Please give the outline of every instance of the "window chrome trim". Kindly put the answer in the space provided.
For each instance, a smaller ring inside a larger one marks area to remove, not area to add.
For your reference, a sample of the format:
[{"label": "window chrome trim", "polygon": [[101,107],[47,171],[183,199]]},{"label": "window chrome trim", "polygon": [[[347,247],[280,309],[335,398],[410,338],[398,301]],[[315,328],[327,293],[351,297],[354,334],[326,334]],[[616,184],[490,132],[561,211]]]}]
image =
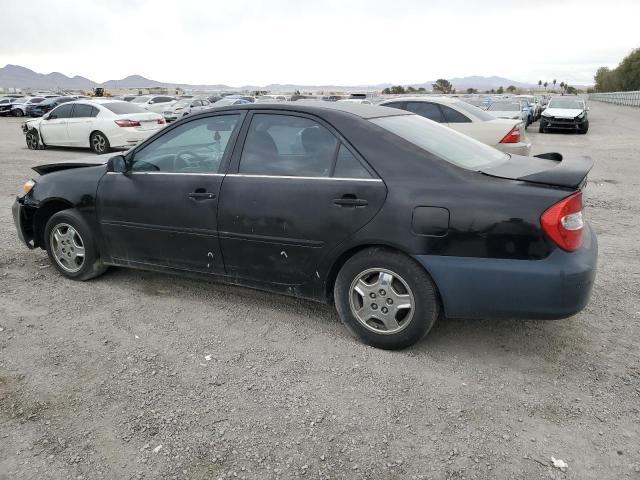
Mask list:
[{"label": "window chrome trim", "polygon": [[[250,178],[290,179],[333,181],[348,181],[371,182],[382,182],[382,180],[378,178],[371,178],[367,179],[363,178],[335,177],[320,177],[298,176],[261,175],[257,174],[233,174],[211,173],[171,172],[130,172],[127,174],[138,175],[180,175],[203,176],[231,177]],[[120,172],[107,172],[107,174],[124,174]]]}]

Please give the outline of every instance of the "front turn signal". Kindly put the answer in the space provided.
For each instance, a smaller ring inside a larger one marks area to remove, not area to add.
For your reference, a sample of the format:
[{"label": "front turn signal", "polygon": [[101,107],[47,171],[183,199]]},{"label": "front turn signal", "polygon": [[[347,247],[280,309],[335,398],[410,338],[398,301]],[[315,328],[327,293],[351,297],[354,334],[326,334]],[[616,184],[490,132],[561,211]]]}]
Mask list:
[{"label": "front turn signal", "polygon": [[36,183],[33,179],[31,179],[24,184],[23,189],[25,194],[27,194],[32,190]]}]

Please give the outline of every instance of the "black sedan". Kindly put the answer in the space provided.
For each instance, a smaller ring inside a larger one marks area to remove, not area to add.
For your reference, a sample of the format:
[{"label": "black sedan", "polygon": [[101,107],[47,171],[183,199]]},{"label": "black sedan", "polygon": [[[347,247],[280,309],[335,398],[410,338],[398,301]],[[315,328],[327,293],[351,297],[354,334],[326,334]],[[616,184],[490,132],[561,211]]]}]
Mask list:
[{"label": "black sedan", "polygon": [[26,110],[26,115],[33,117],[39,117],[44,115],[59,105],[72,101],[77,99],[77,97],[69,96],[62,96],[56,97],[48,98],[41,102],[36,104],[29,105]]},{"label": "black sedan", "polygon": [[215,109],[177,121],[123,155],[37,166],[40,177],[25,184],[26,195],[18,197],[12,209],[19,236],[30,248],[45,248],[54,266],[68,279],[87,280],[102,274],[109,265],[193,275],[320,301],[333,301],[344,324],[364,342],[382,348],[405,348],[426,335],[440,314],[449,317],[563,318],[577,313],[588,304],[595,274],[597,247],[595,236],[582,218],[582,191],[592,161],[585,159],[563,159],[555,153],[544,158],[510,156],[415,114],[389,108],[338,102],[298,102],[291,104],[253,104]]}]

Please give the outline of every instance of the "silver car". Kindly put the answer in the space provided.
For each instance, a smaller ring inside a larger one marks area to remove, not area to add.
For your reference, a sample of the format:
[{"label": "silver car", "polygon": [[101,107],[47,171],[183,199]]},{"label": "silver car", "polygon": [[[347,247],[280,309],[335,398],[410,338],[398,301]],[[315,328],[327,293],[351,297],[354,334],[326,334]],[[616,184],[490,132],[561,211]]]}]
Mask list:
[{"label": "silver car", "polygon": [[163,112],[164,117],[167,122],[174,121],[192,113],[196,113],[212,108],[212,104],[207,99],[201,98],[188,98],[179,100],[172,105],[171,109],[167,110]]},{"label": "silver car", "polygon": [[496,101],[489,105],[487,112],[497,118],[518,119],[522,121],[527,128],[530,118],[529,106],[526,100],[516,99],[506,100]]}]

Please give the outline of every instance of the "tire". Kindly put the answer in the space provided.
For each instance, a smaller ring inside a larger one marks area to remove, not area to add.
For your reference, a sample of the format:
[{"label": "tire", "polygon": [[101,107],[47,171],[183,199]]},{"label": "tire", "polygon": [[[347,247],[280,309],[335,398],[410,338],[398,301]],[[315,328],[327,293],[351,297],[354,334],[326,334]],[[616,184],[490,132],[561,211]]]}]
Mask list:
[{"label": "tire", "polygon": [[40,148],[41,146],[38,132],[34,129],[32,129],[27,132],[25,137],[27,146],[29,149],[36,150]]},{"label": "tire", "polygon": [[[346,262],[338,273],[334,287],[334,297],[336,308],[341,319],[350,332],[366,344],[379,348],[393,350],[405,348],[418,342],[429,332],[439,315],[440,307],[436,287],[425,269],[414,260],[401,253],[383,248],[370,248],[357,253]],[[397,308],[401,301],[403,305],[410,304],[409,308]]]},{"label": "tire", "polygon": [[584,127],[578,132],[581,134],[586,134],[588,131],[589,127],[589,123],[588,121],[584,123]]},{"label": "tire", "polygon": [[[104,273],[107,268],[100,259],[94,235],[89,226],[76,210],[71,209],[61,211],[53,215],[48,221],[45,227],[44,234],[45,248],[52,264],[65,277],[73,280],[84,281],[94,278]],[[79,253],[82,248],[83,254],[81,259]]]},{"label": "tire", "polygon": [[97,154],[101,154],[108,153],[111,149],[109,141],[105,134],[99,131],[95,131],[90,136],[90,147],[93,152]]},{"label": "tire", "polygon": [[16,117],[21,117],[25,115],[23,111],[20,109],[16,109],[13,111],[13,115]]},{"label": "tire", "polygon": [[546,128],[543,123],[544,122],[540,121],[539,128],[539,133],[546,133]]}]

